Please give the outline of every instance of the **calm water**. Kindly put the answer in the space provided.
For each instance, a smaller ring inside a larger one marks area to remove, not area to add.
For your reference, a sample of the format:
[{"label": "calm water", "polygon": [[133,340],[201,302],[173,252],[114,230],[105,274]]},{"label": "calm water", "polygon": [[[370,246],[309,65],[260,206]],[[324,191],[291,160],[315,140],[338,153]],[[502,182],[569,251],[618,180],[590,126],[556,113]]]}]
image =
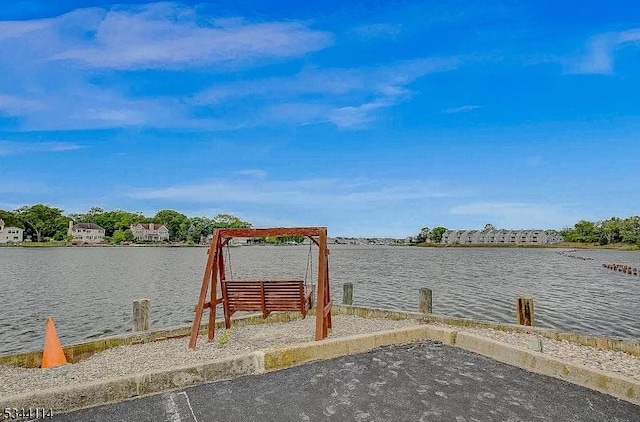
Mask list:
[{"label": "calm water", "polygon": [[[354,282],[354,304],[416,311],[419,287],[433,288],[433,313],[514,323],[516,296],[532,296],[535,300],[537,325],[573,331],[640,338],[640,278],[601,268],[603,262],[618,262],[640,267],[640,253],[611,251],[578,251],[571,254],[594,258],[590,260],[571,259],[551,249],[429,248],[331,245],[330,265],[333,300],[340,304],[342,296],[342,283]],[[0,248],[0,353],[42,348],[44,321],[47,315],[54,316],[62,344],[131,331],[132,301],[151,298],[152,328],[158,328],[191,323],[206,260],[206,248],[175,248],[97,247],[93,248]],[[264,277],[305,277],[309,248],[302,246],[278,247],[231,247],[231,271],[235,278]],[[317,258],[313,255],[313,273],[317,267]]]}]

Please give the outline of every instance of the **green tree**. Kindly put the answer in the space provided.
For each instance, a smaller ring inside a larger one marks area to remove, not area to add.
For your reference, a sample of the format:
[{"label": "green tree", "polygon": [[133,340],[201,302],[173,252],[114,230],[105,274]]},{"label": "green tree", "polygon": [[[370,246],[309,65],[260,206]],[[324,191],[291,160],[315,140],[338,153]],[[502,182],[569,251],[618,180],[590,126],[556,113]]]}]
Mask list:
[{"label": "green tree", "polygon": [[199,243],[202,236],[206,237],[210,234],[212,234],[213,228],[213,220],[205,217],[193,217],[189,219],[189,227],[187,230],[187,241],[194,243]]},{"label": "green tree", "polygon": [[594,243],[599,241],[600,235],[600,231],[596,223],[586,220],[582,220],[577,223],[574,226],[575,231],[577,236],[576,241],[586,243]]},{"label": "green tree", "polygon": [[423,227],[420,232],[415,238],[416,243],[421,243],[426,242],[429,238],[430,240],[430,229],[427,227]]},{"label": "green tree", "polygon": [[622,227],[620,232],[621,240],[624,243],[632,244],[636,243],[640,243],[640,216],[632,216],[627,218],[622,221]]},{"label": "green tree", "polygon": [[440,226],[437,227],[431,230],[430,234],[430,238],[433,243],[440,243],[442,239],[442,237],[447,228]]},{"label": "green tree", "polygon": [[19,218],[19,217],[12,212],[0,209],[0,219],[2,219],[7,227],[15,227],[24,228],[24,224]]},{"label": "green tree", "polygon": [[190,226],[189,218],[185,215],[173,210],[160,210],[153,218],[154,222],[166,225],[169,231],[170,240],[177,241],[186,241],[188,230]]},{"label": "green tree", "polygon": [[89,212],[85,215],[85,222],[94,223],[94,224],[98,224],[98,220],[100,216],[100,215],[104,213],[104,209],[103,208],[94,206],[90,208]]},{"label": "green tree", "polygon": [[247,228],[252,227],[250,223],[242,220],[234,215],[226,214],[219,214],[214,217],[213,222],[215,228]]},{"label": "green tree", "polygon": [[111,239],[112,243],[119,244],[123,243],[124,242],[131,242],[134,240],[134,236],[130,229],[125,229],[127,230],[116,230],[113,235]]},{"label": "green tree", "polygon": [[63,216],[61,209],[52,207],[42,204],[37,204],[32,206],[25,206],[15,210],[16,216],[23,222],[25,229],[25,235],[33,237],[38,241],[42,241],[46,237],[51,237],[55,236],[57,232],[61,232],[66,233],[69,219]]},{"label": "green tree", "polygon": [[126,231],[134,223],[148,220],[145,216],[140,213],[135,213],[119,210],[114,210],[112,211],[105,211],[98,213],[94,213],[93,217],[89,217],[94,221],[90,221],[100,226],[105,229],[105,236],[112,236],[116,230]]},{"label": "green tree", "polygon": [[490,223],[486,223],[483,229],[483,231],[485,231],[496,230],[495,226],[494,226]]},{"label": "green tree", "polygon": [[623,228],[622,220],[613,216],[611,219],[603,221],[600,226],[600,230],[601,234],[600,243],[603,244],[610,244],[619,242],[623,239],[620,233]]}]

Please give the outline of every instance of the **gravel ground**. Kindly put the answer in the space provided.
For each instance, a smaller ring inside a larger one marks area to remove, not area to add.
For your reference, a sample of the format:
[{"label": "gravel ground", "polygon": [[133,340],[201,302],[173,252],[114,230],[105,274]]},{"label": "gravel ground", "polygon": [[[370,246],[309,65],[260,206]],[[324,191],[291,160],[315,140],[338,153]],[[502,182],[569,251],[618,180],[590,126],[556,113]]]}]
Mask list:
[{"label": "gravel ground", "polygon": [[[619,374],[640,381],[640,358],[620,351],[606,350],[577,344],[566,341],[560,341],[532,334],[500,331],[486,328],[454,327],[459,331],[463,331],[483,336],[524,349],[530,349],[531,342],[540,339],[542,343],[542,353],[551,356],[575,363],[579,363],[591,368]],[[432,323],[436,325],[447,326],[446,324]]]},{"label": "gravel ground", "polygon": [[[225,344],[220,345],[220,339],[224,337],[224,330],[217,330],[215,342],[208,343],[205,336],[199,339],[197,349],[193,351],[188,349],[188,338],[175,339],[131,346],[124,346],[104,351],[72,365],[65,365],[49,369],[30,369],[7,366],[0,366],[0,396],[4,396],[86,382],[130,374],[164,369],[168,367],[199,363],[258,350],[313,340],[315,317],[291,322],[242,326],[233,328]],[[477,334],[529,350],[531,341],[541,338],[543,345],[543,353],[592,368],[617,373],[640,381],[640,358],[621,352],[599,349],[541,337],[534,334],[517,333],[466,327],[452,327],[458,330]],[[412,320],[367,319],[351,316],[334,316],[331,338],[410,327],[418,323]],[[431,324],[445,326],[439,323]]]},{"label": "gravel ground", "polygon": [[[233,327],[226,343],[222,346],[219,341],[224,335],[225,330],[216,330],[216,338],[210,344],[205,336],[200,337],[195,350],[188,350],[189,338],[183,338],[115,348],[104,351],[71,365],[64,365],[47,369],[31,368],[22,368],[0,365],[0,396],[4,396],[86,382],[130,374],[164,369],[168,367],[195,364],[263,349],[297,343],[313,341],[315,332],[315,317],[283,323],[262,324]],[[371,332],[405,328],[416,325],[418,321],[410,320],[368,319],[349,316],[332,316],[333,328],[328,338],[342,337]]]}]

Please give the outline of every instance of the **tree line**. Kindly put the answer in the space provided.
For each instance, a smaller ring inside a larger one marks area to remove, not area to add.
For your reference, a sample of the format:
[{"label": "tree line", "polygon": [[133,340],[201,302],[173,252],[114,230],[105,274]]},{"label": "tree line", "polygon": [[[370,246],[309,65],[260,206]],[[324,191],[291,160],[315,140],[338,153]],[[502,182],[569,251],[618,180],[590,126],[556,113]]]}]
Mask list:
[{"label": "tree line", "polygon": [[87,213],[78,213],[65,215],[62,209],[43,204],[38,204],[30,206],[24,206],[12,211],[0,210],[0,219],[4,220],[6,226],[18,227],[25,229],[25,237],[39,242],[49,239],[58,240],[69,240],[67,232],[70,220],[76,223],[93,223],[105,229],[105,240],[114,243],[135,240],[130,228],[131,224],[144,223],[164,224],[169,231],[169,237],[171,241],[178,242],[199,243],[201,236],[206,236],[212,233],[214,228],[246,228],[251,227],[251,223],[230,214],[219,214],[212,218],[204,217],[189,217],[175,210],[161,210],[151,217],[147,217],[141,213],[118,210],[107,211],[99,207],[92,207]]},{"label": "tree line", "polygon": [[629,244],[640,244],[640,216],[632,216],[624,219],[615,217],[602,221],[595,222],[584,220],[577,222],[574,227],[561,230],[560,233],[566,242],[591,243],[596,243],[603,245],[620,243]]}]

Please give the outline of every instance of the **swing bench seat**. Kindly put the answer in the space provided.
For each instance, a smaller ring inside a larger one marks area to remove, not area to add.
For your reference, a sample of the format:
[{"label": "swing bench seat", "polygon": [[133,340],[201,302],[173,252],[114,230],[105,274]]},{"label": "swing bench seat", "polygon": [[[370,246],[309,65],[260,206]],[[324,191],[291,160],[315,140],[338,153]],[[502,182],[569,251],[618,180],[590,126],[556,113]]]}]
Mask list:
[{"label": "swing bench seat", "polygon": [[226,280],[221,280],[222,300],[225,318],[225,327],[230,329],[230,318],[237,311],[257,311],[262,312],[263,318],[267,318],[270,313],[276,311],[299,311],[305,319],[308,310],[312,308],[312,289],[305,289],[305,284],[303,280]]}]

